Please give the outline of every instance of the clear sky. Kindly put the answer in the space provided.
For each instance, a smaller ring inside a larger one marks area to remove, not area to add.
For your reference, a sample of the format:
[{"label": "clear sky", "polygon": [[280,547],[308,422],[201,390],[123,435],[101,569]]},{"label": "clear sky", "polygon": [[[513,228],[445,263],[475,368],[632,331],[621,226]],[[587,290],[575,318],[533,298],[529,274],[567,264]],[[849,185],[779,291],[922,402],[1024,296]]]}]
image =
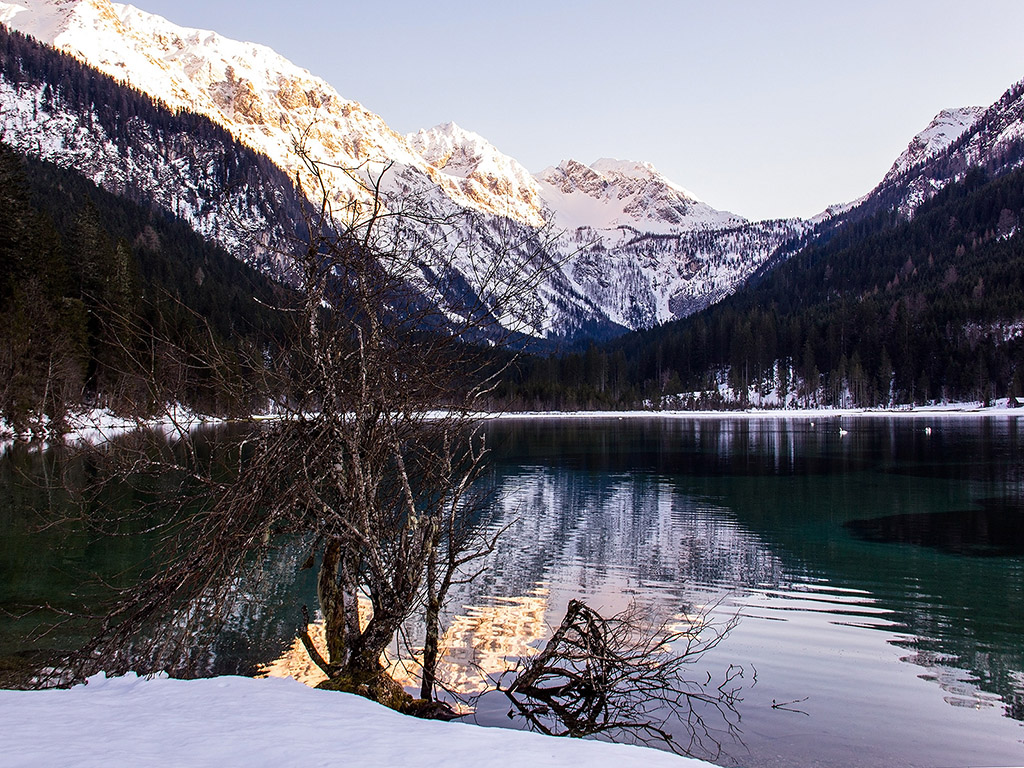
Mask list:
[{"label": "clear sky", "polygon": [[346,98],[358,100],[403,134],[450,120],[478,133],[535,172],[569,157],[588,163],[603,156],[646,161],[711,204],[753,218],[816,214],[831,203],[851,200],[871,190],[915,134],[943,107],[990,104],[1024,75],[1024,2],[1020,0],[847,0],[729,0],[677,1],[489,0],[273,0],[134,0],[133,4],[185,26],[213,29],[228,37],[263,43],[328,81]]}]

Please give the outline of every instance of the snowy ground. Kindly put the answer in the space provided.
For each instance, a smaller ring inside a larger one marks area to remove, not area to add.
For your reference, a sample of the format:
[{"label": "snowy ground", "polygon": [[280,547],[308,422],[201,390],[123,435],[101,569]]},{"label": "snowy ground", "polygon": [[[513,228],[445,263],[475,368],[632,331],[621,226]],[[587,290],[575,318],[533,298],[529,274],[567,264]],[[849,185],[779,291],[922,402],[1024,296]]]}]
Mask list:
[{"label": "snowy ground", "polygon": [[[146,420],[141,420],[118,416],[106,409],[94,409],[70,415],[67,420],[69,429],[61,438],[66,441],[99,444],[123,434],[142,428],[161,429],[170,434],[174,432],[186,432],[201,424],[217,423],[224,420],[216,417],[197,414],[180,405],[167,406],[162,416]],[[45,443],[49,436],[44,422],[39,433],[35,435],[18,434],[4,421],[0,419],[0,451],[16,439],[40,439]]]},{"label": "snowy ground", "polygon": [[922,406],[899,406],[892,408],[839,408],[761,409],[692,411],[686,410],[582,411],[556,411],[510,412],[494,414],[488,418],[514,419],[533,418],[656,418],[691,419],[774,419],[888,417],[966,417],[989,416],[1024,417],[1024,408],[1008,408],[1004,398],[987,407],[978,402],[951,403]]},{"label": "snowy ground", "polygon": [[[980,402],[947,403],[925,406],[860,409],[816,408],[750,408],[743,410],[690,411],[685,410],[581,411],[540,411],[479,414],[485,419],[596,419],[619,418],[716,419],[771,419],[887,417],[908,417],[913,418],[999,416],[1024,418],[1024,408],[1008,408],[1006,399],[1002,399],[985,408]],[[163,417],[143,422],[116,416],[105,410],[94,410],[72,416],[69,420],[72,429],[62,437],[66,441],[99,444],[141,427],[161,429],[168,433],[185,432],[201,424],[211,424],[224,421],[216,417],[196,414],[180,406],[175,406]],[[0,419],[0,455],[17,439],[25,439],[29,436],[15,434],[5,422]],[[256,415],[256,420],[277,418],[272,415]]]},{"label": "snowy ground", "polygon": [[654,750],[600,742],[556,738],[518,731],[412,719],[352,695],[315,690],[289,679],[225,677],[187,681],[129,676],[109,680],[100,675],[70,690],[22,691],[0,690],[0,718],[4,734],[0,741],[0,765],[10,768],[25,766],[66,766],[106,768],[112,766],[358,766],[366,768],[414,765],[477,768],[613,767],[618,768],[698,767],[710,764]]}]

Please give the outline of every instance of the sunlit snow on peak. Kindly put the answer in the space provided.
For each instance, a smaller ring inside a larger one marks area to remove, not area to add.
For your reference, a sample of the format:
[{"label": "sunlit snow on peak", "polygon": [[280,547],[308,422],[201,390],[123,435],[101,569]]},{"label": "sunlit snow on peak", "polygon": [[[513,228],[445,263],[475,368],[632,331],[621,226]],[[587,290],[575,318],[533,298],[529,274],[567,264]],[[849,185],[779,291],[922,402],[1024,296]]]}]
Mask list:
[{"label": "sunlit snow on peak", "polygon": [[513,158],[500,152],[495,146],[478,134],[464,129],[452,121],[407,135],[408,144],[437,172],[430,175],[451,194],[465,198],[475,209],[506,217],[538,227],[544,223],[541,200],[537,183],[525,168]]},{"label": "sunlit snow on peak", "polygon": [[[341,170],[359,168],[362,175],[390,167],[383,192],[415,201],[463,227],[452,267],[470,287],[508,254],[546,259],[559,266],[537,287],[535,321],[522,332],[571,338],[577,333],[612,333],[619,329],[647,327],[697,310],[729,292],[780,244],[800,231],[799,221],[750,225],[739,216],[713,208],[645,162],[600,159],[590,166],[570,160],[535,176],[480,135],[450,122],[403,137],[391,129],[381,117],[341,95],[330,85],[261,44],[233,41],[211,31],[185,28],[131,6],[100,0],[0,0],[0,20],[171,106],[208,117],[302,183],[314,201],[321,193],[294,151],[299,136],[312,157],[330,163],[321,168],[334,205],[347,211],[368,192]],[[38,104],[10,83],[9,96],[19,103],[22,139],[40,148],[40,131],[46,131],[47,157],[76,146],[56,121],[29,121]],[[425,292],[440,301],[429,275],[424,273]],[[74,156],[97,167],[87,147]],[[162,170],[155,166],[146,170],[155,179]],[[102,184],[102,168],[92,176]]]},{"label": "sunlit snow on peak", "polygon": [[984,107],[973,106],[954,109],[945,109],[939,112],[926,128],[913,138],[906,149],[897,159],[887,174],[886,179],[893,178],[925,160],[938,154],[952,144],[974,125],[985,111]]},{"label": "sunlit snow on peak", "polygon": [[625,227],[652,232],[665,233],[736,226],[745,223],[745,219],[728,212],[716,210],[679,185],[669,180],[648,163],[602,158],[588,166],[571,159],[546,169],[537,175],[545,202],[554,213],[558,226],[570,230],[586,227],[600,230]]}]

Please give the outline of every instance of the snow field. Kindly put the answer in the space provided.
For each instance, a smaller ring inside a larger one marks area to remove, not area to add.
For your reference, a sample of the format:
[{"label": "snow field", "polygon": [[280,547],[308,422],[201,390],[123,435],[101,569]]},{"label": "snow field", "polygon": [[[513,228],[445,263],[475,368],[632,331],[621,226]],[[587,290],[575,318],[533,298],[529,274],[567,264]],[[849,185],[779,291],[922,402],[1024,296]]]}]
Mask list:
[{"label": "snow field", "polygon": [[9,768],[36,766],[73,766],[77,768],[108,768],[112,766],[305,766],[358,766],[365,768],[408,766],[459,768],[545,768],[586,766],[590,768],[645,768],[703,766],[710,764],[646,748],[572,739],[561,739],[525,732],[413,719],[353,695],[311,689],[293,679],[226,677],[185,681],[159,677],[147,679],[132,675],[109,679],[100,674],[69,690],[0,691],[0,722],[4,722],[4,738],[0,740],[0,764]]}]

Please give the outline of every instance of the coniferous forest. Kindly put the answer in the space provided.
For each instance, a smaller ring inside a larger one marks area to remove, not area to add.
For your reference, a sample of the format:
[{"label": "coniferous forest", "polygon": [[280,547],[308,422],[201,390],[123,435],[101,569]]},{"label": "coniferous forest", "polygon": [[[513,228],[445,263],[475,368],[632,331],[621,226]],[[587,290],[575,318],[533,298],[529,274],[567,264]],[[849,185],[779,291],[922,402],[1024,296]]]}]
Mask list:
[{"label": "coniferous forest", "polygon": [[[627,408],[639,406],[744,407],[753,393],[790,392],[790,404],[865,407],[1020,396],[1024,349],[1024,239],[1020,232],[1024,208],[1024,170],[990,180],[983,169],[975,169],[928,201],[909,222],[890,210],[876,212],[818,237],[783,264],[753,278],[733,296],[691,317],[568,355],[525,358],[502,392],[517,408]],[[723,398],[720,385],[727,385],[735,397]]]},{"label": "coniferous forest", "polygon": [[[523,355],[493,397],[495,407],[538,409],[669,407],[729,408],[750,405],[752,396],[788,391],[790,405],[866,407],[1021,396],[1024,348],[1024,243],[1019,232],[1024,209],[1024,170],[993,179],[977,168],[924,204],[910,222],[889,211],[876,212],[814,240],[786,262],[754,278],[733,296],[689,318],[561,354]],[[0,331],[0,408],[8,423],[23,430],[34,413],[57,423],[81,403],[125,409],[170,398],[208,413],[258,406],[255,385],[251,403],[240,403],[216,382],[259,378],[240,363],[281,337],[280,317],[267,308],[281,287],[205,240],[174,216],[106,192],[76,173],[23,157],[4,145],[0,150],[0,310],[5,321]],[[217,347],[239,352],[234,371],[206,371],[185,362],[212,330]],[[126,341],[145,347],[152,364],[167,367],[158,378],[167,390],[155,393],[149,378],[129,376]]]},{"label": "coniferous forest", "polygon": [[[0,415],[20,433],[30,429],[41,414],[57,429],[69,411],[87,404],[135,413],[176,401],[201,411],[225,413],[257,405],[236,401],[237,386],[230,387],[234,400],[228,401],[224,381],[242,382],[256,378],[241,362],[279,336],[279,318],[265,307],[283,289],[221,249],[205,241],[181,221],[161,211],[106,192],[79,174],[21,156],[0,144],[0,343]],[[204,347],[217,346],[221,369],[212,371]]]},{"label": "coniferous forest", "polygon": [[[683,320],[580,347],[521,355],[492,396],[491,406],[510,409],[733,408],[751,405],[884,407],[942,401],[988,401],[1023,395],[1021,367],[1024,350],[1024,246],[1020,231],[1024,208],[1024,170],[998,175],[1021,161],[1024,143],[1016,142],[981,166],[969,169],[956,159],[957,142],[931,163],[934,179],[957,178],[907,220],[897,205],[914,170],[886,182],[862,206],[784,246],[732,296]],[[271,365],[271,348],[282,341],[281,317],[268,308],[284,289],[219,247],[211,244],[137,188],[110,194],[77,173],[27,157],[0,144],[0,416],[19,433],[30,431],[42,416],[58,429],[69,410],[88,405],[138,413],[173,400],[205,412],[226,413],[265,405],[252,360]],[[9,83],[44,83],[43,97],[67,100],[125,151],[139,125],[153,126],[161,137],[204,137],[224,148],[197,206],[207,206],[219,189],[294,190],[292,183],[264,157],[237,142],[207,119],[167,107],[25,36],[0,27],[0,71]],[[288,193],[278,200],[287,210],[265,213],[286,232],[303,217]],[[272,206],[250,190],[246,205]],[[1004,94],[1003,102],[1016,103],[1022,84]],[[509,352],[484,350],[500,362]]]}]

